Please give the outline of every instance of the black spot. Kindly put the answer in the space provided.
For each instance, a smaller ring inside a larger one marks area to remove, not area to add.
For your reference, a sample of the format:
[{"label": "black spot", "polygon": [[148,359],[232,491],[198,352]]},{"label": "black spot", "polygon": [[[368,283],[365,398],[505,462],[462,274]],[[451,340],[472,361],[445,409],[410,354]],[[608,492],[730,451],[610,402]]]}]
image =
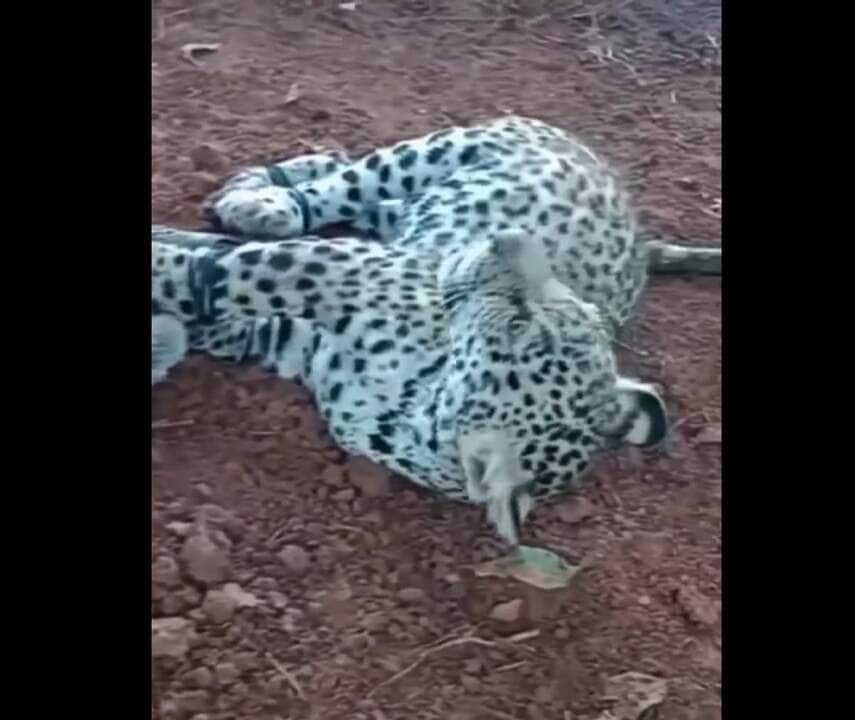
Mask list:
[{"label": "black spot", "polygon": [[480,214],[486,215],[489,211],[489,204],[485,201],[476,201],[473,206],[475,211]]},{"label": "black spot", "polygon": [[256,284],[256,288],[259,292],[266,293],[272,293],[276,289],[276,285],[274,281],[268,278],[260,278]]},{"label": "black spot", "polygon": [[387,221],[388,225],[393,226],[396,224],[398,218],[395,212],[391,210],[387,212]]},{"label": "black spot", "polygon": [[195,307],[192,301],[188,300],[181,300],[179,303],[179,309],[181,313],[186,315],[190,315],[194,314]]},{"label": "black spot", "polygon": [[354,170],[350,169],[345,171],[342,175],[342,179],[351,184],[356,184],[359,180],[359,176]]},{"label": "black spot", "polygon": [[329,245],[323,244],[317,244],[312,247],[312,252],[316,254],[322,255],[330,253],[332,249]]},{"label": "black spot", "polygon": [[557,226],[557,230],[559,234],[568,234],[569,230],[568,224],[566,222],[562,222]]},{"label": "black spot", "polygon": [[305,300],[307,304],[314,305],[320,303],[323,298],[322,294],[318,292],[305,296]]},{"label": "black spot", "polygon": [[317,276],[325,274],[327,270],[325,265],[321,263],[317,262],[309,262],[304,265],[303,270],[308,274]]},{"label": "black spot", "polygon": [[370,170],[375,170],[379,165],[381,161],[381,155],[375,153],[367,158],[366,163],[366,168]]},{"label": "black spot", "polygon": [[438,146],[440,147],[435,147],[429,150],[426,156],[426,160],[428,164],[434,164],[438,163],[447,152],[448,148],[444,146]]},{"label": "black spot", "polygon": [[382,183],[388,183],[391,175],[391,166],[388,164],[384,164],[381,168],[379,172],[379,178]]},{"label": "black spot", "polygon": [[272,269],[280,272],[284,272],[288,270],[295,264],[291,254],[284,252],[272,254],[268,261],[268,265]]},{"label": "black spot", "polygon": [[514,371],[510,371],[507,376],[506,381],[509,387],[513,390],[519,390],[521,386],[518,377]]},{"label": "black spot", "polygon": [[478,146],[473,144],[466,147],[460,155],[459,160],[461,164],[467,164],[473,161],[477,157],[478,151]]},{"label": "black spot", "polygon": [[312,307],[305,307],[302,313],[303,318],[311,320],[316,318],[316,310]]},{"label": "black spot", "polygon": [[378,341],[369,347],[369,352],[373,354],[379,354],[390,350],[394,348],[394,342],[387,339]]},{"label": "black spot", "polygon": [[269,303],[272,308],[278,310],[284,308],[285,304],[284,300],[281,296],[275,295],[269,299]]},{"label": "black spot", "polygon": [[245,264],[251,266],[255,266],[260,262],[262,254],[261,250],[253,250],[244,252],[238,254],[239,259]]},{"label": "black spot", "polygon": [[330,387],[329,396],[329,400],[332,402],[337,402],[340,397],[341,393],[343,389],[343,384],[339,382],[334,384]]},{"label": "black spot", "polygon": [[538,216],[538,222],[544,226],[548,225],[549,221],[549,215],[546,211],[542,211]]},{"label": "black spot", "polygon": [[241,271],[240,276],[239,276],[241,281],[246,281],[250,280],[253,276],[253,272],[250,270],[245,270]]},{"label": "black spot", "polygon": [[377,428],[380,434],[386,437],[392,437],[395,433],[395,426],[390,423],[378,423]]},{"label": "black spot", "polygon": [[349,201],[357,203],[361,202],[361,190],[357,187],[352,187],[347,190],[346,196]]},{"label": "black spot", "polygon": [[300,291],[307,291],[316,288],[316,282],[310,278],[300,277],[295,284],[296,289]]},{"label": "black spot", "polygon": [[381,186],[377,188],[378,197],[381,199],[391,199],[391,194],[387,188]]},{"label": "black spot", "polygon": [[236,304],[246,306],[251,304],[251,300],[248,295],[242,294],[234,296],[233,300]]},{"label": "black spot", "polygon": [[355,373],[361,373],[365,370],[366,364],[366,360],[362,358],[355,358],[353,365],[353,369]]},{"label": "black spot", "polygon": [[523,397],[523,401],[524,403],[527,407],[531,407],[535,405],[535,401],[534,399],[530,394],[526,393]]},{"label": "black spot", "polygon": [[356,215],[356,211],[350,206],[346,205],[342,205],[339,209],[339,214],[344,217],[353,217]]},{"label": "black spot", "polygon": [[175,267],[179,267],[184,264],[185,260],[185,255],[181,254],[176,254],[173,259],[173,263]]},{"label": "black spot", "polygon": [[391,454],[393,450],[392,446],[379,434],[371,434],[369,437],[370,448],[375,451],[386,454]]},{"label": "black spot", "polygon": [[401,184],[406,193],[411,193],[414,191],[415,185],[415,179],[411,176],[407,176],[402,179]]},{"label": "black spot", "polygon": [[407,169],[414,165],[418,158],[418,152],[410,150],[404,153],[400,158],[398,162],[399,167],[403,170]]}]

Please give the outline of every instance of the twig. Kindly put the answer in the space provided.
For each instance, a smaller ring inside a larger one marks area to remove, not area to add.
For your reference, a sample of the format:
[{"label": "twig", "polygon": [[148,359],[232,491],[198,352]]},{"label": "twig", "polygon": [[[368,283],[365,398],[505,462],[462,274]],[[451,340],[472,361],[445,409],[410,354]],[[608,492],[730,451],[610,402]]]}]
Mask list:
[{"label": "twig", "polygon": [[283,666],[276,659],[269,651],[265,651],[265,656],[271,663],[277,671],[288,683],[296,693],[300,699],[305,699],[305,694],[301,686],[292,673],[291,673]]},{"label": "twig", "polygon": [[516,669],[524,665],[526,661],[519,661],[512,663],[500,666],[493,671],[497,673],[502,672],[507,672],[511,670]]},{"label": "twig", "polygon": [[172,421],[166,420],[153,422],[151,425],[152,430],[168,429],[171,428],[189,426],[195,424],[195,419],[186,419],[184,420],[178,420]]},{"label": "twig", "polygon": [[627,350],[636,355],[643,358],[650,358],[650,353],[646,351],[641,350],[619,340],[615,338],[614,343],[618,346]]},{"label": "twig", "polygon": [[[411,672],[432,655],[448,648],[468,644],[473,644],[485,647],[499,647],[503,642],[486,640],[475,636],[464,636],[436,644],[422,651],[415,661],[390,677],[380,683],[367,693],[367,698],[371,697],[381,688],[393,683]],[[539,629],[518,634],[504,640],[504,643],[513,643],[534,637],[539,634]]]}]

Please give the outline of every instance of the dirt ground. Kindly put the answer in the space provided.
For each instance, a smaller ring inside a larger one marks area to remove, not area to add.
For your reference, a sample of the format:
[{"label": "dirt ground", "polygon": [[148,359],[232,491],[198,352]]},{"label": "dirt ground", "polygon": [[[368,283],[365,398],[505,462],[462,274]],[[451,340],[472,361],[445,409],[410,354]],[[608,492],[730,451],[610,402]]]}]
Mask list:
[{"label": "dirt ground", "polygon": [[[568,613],[522,641],[506,642],[468,617],[461,604],[460,570],[503,550],[477,509],[438,500],[335,448],[302,390],[254,371],[193,358],[153,393],[153,718],[370,720],[463,719],[567,720],[624,718],[607,693],[608,678],[631,670],[668,680],[659,720],[719,718],[721,705],[720,526],[721,289],[719,279],[654,279],[631,342],[646,355],[628,354],[624,366],[664,386],[677,426],[666,452],[605,455],[591,472],[585,495],[536,510],[524,540],[588,559],[594,564]],[[356,152],[455,123],[466,123],[513,111],[557,124],[577,134],[623,171],[650,226],[686,243],[718,243],[720,221],[720,13],[716,0],[636,0],[628,2],[512,2],[365,0],[351,3],[164,0],[153,4],[152,220],[196,228],[198,203],[226,174],[241,165],[278,159],[336,143]],[[189,59],[181,51],[189,43],[217,43],[218,50]],[[464,642],[436,649],[434,643],[471,634],[491,643]]]}]

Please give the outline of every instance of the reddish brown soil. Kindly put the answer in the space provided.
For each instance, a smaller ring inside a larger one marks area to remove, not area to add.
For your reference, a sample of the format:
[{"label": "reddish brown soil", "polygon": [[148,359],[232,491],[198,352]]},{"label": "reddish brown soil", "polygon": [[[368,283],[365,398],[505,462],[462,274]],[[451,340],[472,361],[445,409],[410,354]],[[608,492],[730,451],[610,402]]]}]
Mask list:
[{"label": "reddish brown soil", "polygon": [[[720,448],[714,435],[720,419],[720,283],[713,279],[664,279],[653,282],[633,342],[650,356],[625,359],[641,374],[664,385],[679,425],[667,454],[605,456],[593,472],[585,496],[536,510],[525,540],[590,558],[595,564],[568,614],[523,642],[490,646],[466,643],[435,652],[398,680],[378,687],[439,639],[467,634],[496,637],[467,618],[460,603],[460,569],[502,550],[477,509],[439,501],[350,460],[333,446],[303,393],[283,381],[198,359],[183,364],[170,383],[154,391],[153,468],[153,617],[182,618],[167,653],[153,660],[154,718],[411,720],[415,718],[592,720],[610,705],[602,684],[612,675],[633,670],[668,679],[669,695],[659,713],[662,720],[718,717],[720,702]],[[344,11],[336,3],[163,0],[153,10],[153,221],[194,227],[200,199],[236,166],[306,152],[312,143],[339,143],[356,152],[453,123],[475,121],[510,110],[566,126],[622,168],[651,224],[688,242],[717,242],[720,187],[720,77],[715,48],[705,36],[720,37],[715,0],[631,1],[615,15],[606,11],[622,3],[599,3],[599,35],[589,33],[582,2],[416,2],[365,0]],[[219,50],[191,64],[180,55],[185,43],[221,43]],[[598,60],[590,47],[608,45],[627,63]],[[236,585],[246,594],[235,608]],[[286,99],[295,82],[300,97]]]}]

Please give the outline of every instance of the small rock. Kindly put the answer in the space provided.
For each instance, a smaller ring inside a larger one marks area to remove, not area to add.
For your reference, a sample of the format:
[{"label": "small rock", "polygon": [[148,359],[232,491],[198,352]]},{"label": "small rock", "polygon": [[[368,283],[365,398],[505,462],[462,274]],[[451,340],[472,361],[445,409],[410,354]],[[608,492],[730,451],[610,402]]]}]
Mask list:
[{"label": "small rock", "polygon": [[426,597],[426,593],[421,588],[413,587],[402,588],[397,594],[397,597],[404,602],[409,603],[422,602]]},{"label": "small rock", "polygon": [[342,487],[346,481],[344,470],[342,466],[332,464],[325,467],[321,474],[321,481],[326,485],[333,487]]},{"label": "small rock", "polygon": [[278,609],[282,609],[288,606],[289,602],[287,596],[277,591],[272,591],[268,593],[268,598],[269,602],[274,608]]},{"label": "small rock", "polygon": [[517,621],[520,617],[523,603],[522,599],[518,598],[507,602],[498,604],[491,609],[490,617],[501,622],[512,623]]},{"label": "small rock", "polygon": [[651,598],[646,595],[642,595],[637,598],[638,603],[643,606],[649,606],[652,602]]},{"label": "small rock", "polygon": [[179,710],[183,714],[189,715],[192,713],[199,713],[208,707],[209,703],[209,699],[208,692],[204,690],[191,690],[179,693],[175,695],[174,700]]},{"label": "small rock", "polygon": [[558,639],[563,640],[569,639],[570,635],[569,629],[563,626],[558,626],[554,632],[554,636]]},{"label": "small rock", "polygon": [[246,530],[244,523],[232,513],[217,505],[211,503],[207,503],[198,508],[196,515],[196,520],[203,525],[209,525],[223,531],[230,541],[237,542],[243,538]]},{"label": "small rock", "polygon": [[152,565],[152,582],[167,587],[175,587],[181,584],[180,568],[176,560],[170,556],[159,556]]},{"label": "small rock", "polygon": [[348,461],[348,470],[351,483],[359,489],[363,496],[370,497],[379,497],[389,494],[391,489],[390,474],[388,470],[364,457],[351,457]]},{"label": "small rock", "polygon": [[213,623],[218,624],[229,621],[234,615],[238,607],[238,602],[235,598],[221,590],[210,590],[206,595],[201,608],[207,618]]},{"label": "small rock", "polygon": [[192,670],[185,675],[184,678],[188,685],[198,688],[207,688],[211,686],[213,680],[213,676],[210,670],[205,667],[199,667]]},{"label": "small rock", "polygon": [[702,627],[709,627],[715,625],[719,616],[719,610],[715,603],[692,586],[682,585],[674,592],[674,598],[680,607],[684,616],[689,622]]},{"label": "small rock", "polygon": [[334,500],[338,502],[348,502],[354,499],[355,495],[355,491],[351,488],[345,488],[332,494],[331,497]]},{"label": "small rock", "polygon": [[185,618],[175,617],[153,618],[151,622],[152,632],[152,657],[169,657],[178,659],[183,658],[189,650],[191,641],[195,635],[195,630],[192,623]]},{"label": "small rock", "polygon": [[225,552],[217,546],[207,534],[200,534],[187,538],[181,551],[181,558],[185,565],[187,573],[198,582],[209,585],[222,582],[229,577],[231,570],[231,564]]},{"label": "small rock", "polygon": [[206,144],[202,144],[192,149],[187,155],[193,164],[194,169],[199,170],[220,173],[226,171],[226,163],[221,152],[210,145]]},{"label": "small rock", "polygon": [[237,681],[240,676],[240,671],[234,663],[228,662],[223,662],[217,664],[214,668],[214,675],[217,682],[220,686],[227,686],[232,684]]},{"label": "small rock", "polygon": [[185,537],[189,534],[193,527],[193,524],[188,522],[174,521],[166,525],[167,530],[180,537]]},{"label": "small rock", "polygon": [[300,574],[304,573],[309,569],[311,562],[310,556],[302,547],[293,544],[284,546],[277,556],[289,571]]},{"label": "small rock", "polygon": [[594,514],[595,508],[591,501],[584,497],[580,496],[574,498],[559,505],[556,510],[558,516],[561,521],[570,524],[578,523]]}]

